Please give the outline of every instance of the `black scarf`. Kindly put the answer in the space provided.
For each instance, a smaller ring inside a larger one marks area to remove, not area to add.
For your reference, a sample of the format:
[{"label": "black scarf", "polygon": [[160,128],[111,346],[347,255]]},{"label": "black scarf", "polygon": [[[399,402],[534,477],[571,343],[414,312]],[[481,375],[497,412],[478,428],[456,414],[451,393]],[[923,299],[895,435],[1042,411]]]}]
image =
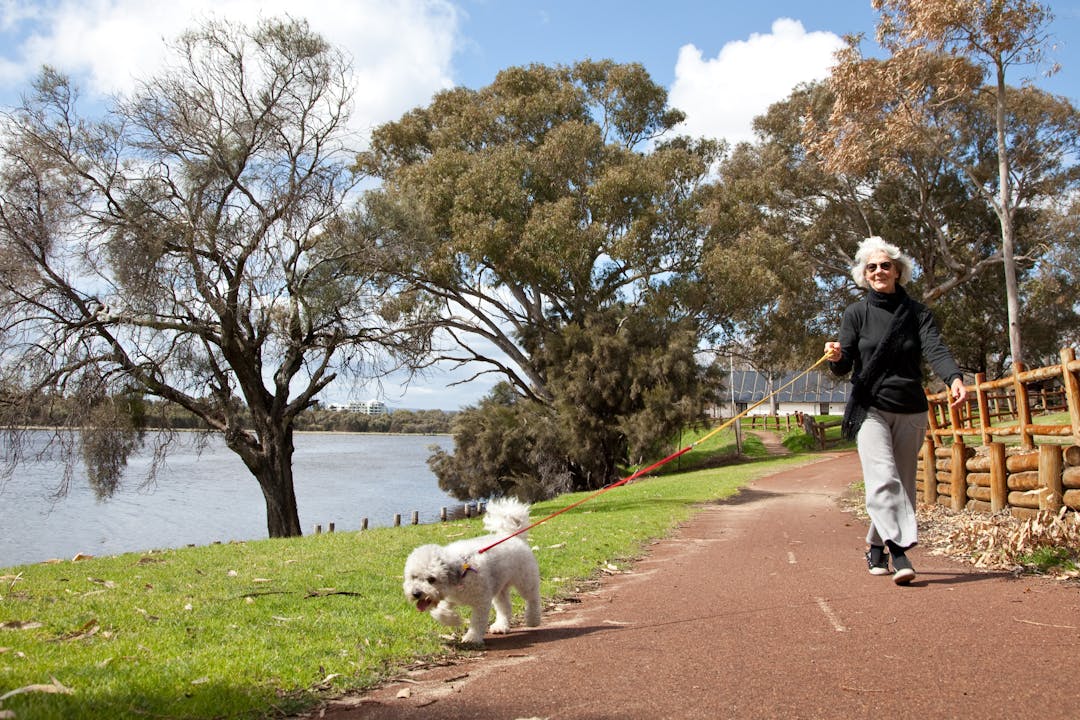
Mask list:
[{"label": "black scarf", "polygon": [[[846,406],[841,428],[842,437],[849,440],[855,440],[874,398],[884,379],[891,359],[899,353],[904,334],[902,330],[912,316],[910,299],[901,286],[897,285],[898,304],[887,330],[866,365],[853,375],[851,392]],[[867,299],[867,315],[869,315],[869,299]]]}]

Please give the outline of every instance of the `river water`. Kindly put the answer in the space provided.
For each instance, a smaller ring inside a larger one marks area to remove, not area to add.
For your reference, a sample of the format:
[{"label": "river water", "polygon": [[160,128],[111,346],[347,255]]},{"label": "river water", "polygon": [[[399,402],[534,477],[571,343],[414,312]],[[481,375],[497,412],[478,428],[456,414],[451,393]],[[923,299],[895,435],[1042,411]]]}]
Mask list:
[{"label": "river water", "polygon": [[[189,436],[173,446],[152,488],[138,488],[151,459],[146,454],[130,458],[121,489],[109,500],[97,501],[81,467],[77,468],[68,495],[55,501],[50,492],[59,484],[62,468],[57,462],[36,461],[20,465],[6,482],[0,478],[0,567],[37,562],[53,558],[69,559],[79,553],[97,556],[267,537],[265,505],[259,486],[236,455],[216,436],[200,454]],[[304,534],[311,534],[318,523],[327,531],[330,522],[339,530],[357,530],[365,517],[370,527],[391,526],[394,514],[401,514],[403,523],[410,523],[412,511],[419,511],[420,523],[437,521],[441,507],[456,508],[462,504],[441,491],[426,462],[433,446],[452,448],[450,436],[301,433],[295,435],[294,475],[299,517]]]}]

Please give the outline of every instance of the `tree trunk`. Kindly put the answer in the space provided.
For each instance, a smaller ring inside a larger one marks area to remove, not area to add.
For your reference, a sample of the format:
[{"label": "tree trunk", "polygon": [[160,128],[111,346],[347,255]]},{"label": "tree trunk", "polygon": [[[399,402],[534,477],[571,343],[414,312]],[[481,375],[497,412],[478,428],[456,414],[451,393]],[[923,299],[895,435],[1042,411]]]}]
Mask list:
[{"label": "tree trunk", "polygon": [[1004,68],[999,57],[997,77],[996,137],[999,171],[999,215],[1002,237],[1003,263],[1007,300],[1008,333],[1013,366],[1024,362],[1023,349],[1019,322],[1020,318],[1019,288],[1016,274],[1014,214],[1008,152],[1005,133],[1006,129],[1006,90]]},{"label": "tree trunk", "polygon": [[281,435],[275,433],[263,438],[264,448],[264,467],[255,475],[262,490],[266,505],[268,534],[272,538],[302,536],[302,531],[300,525],[296,501],[293,477],[292,460],[294,450],[291,427]]},{"label": "tree trunk", "polygon": [[[238,454],[260,485],[266,506],[268,535],[272,538],[302,536],[297,507],[292,468],[292,460],[294,449],[292,428],[272,428],[261,433],[258,441],[244,433],[226,434],[226,444]],[[260,427],[269,427],[268,423]]]}]

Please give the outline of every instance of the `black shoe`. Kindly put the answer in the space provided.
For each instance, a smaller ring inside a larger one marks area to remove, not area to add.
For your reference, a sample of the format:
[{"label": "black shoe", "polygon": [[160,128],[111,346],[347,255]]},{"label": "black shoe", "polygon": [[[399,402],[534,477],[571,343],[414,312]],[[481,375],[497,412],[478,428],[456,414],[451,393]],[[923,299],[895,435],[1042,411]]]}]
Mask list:
[{"label": "black shoe", "polygon": [[894,555],[893,559],[893,563],[895,570],[893,578],[894,583],[898,585],[905,585],[909,583],[916,577],[916,573],[906,555]]},{"label": "black shoe", "polygon": [[870,574],[879,576],[889,574],[889,555],[882,546],[871,546],[871,549],[866,552],[865,556]]}]

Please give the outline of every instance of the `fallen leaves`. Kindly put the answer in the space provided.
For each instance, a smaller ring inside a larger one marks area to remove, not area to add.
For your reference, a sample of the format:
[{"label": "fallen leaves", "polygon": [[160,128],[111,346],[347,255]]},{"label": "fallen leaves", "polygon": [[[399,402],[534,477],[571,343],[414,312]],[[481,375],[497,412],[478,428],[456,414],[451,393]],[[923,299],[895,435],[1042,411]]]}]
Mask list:
[{"label": "fallen leaves", "polygon": [[[924,506],[919,509],[920,542],[930,547],[935,553],[972,562],[977,567],[988,569],[1015,570],[1021,565],[1021,559],[1041,548],[1069,548],[1075,553],[1080,550],[1080,515],[1063,507],[1060,512],[1043,511],[1034,517],[1022,520],[1005,513],[991,514],[964,511],[956,512],[941,506]],[[1061,570],[1057,575],[1062,578],[1077,577],[1080,573],[1074,570]]]},{"label": "fallen leaves", "polygon": [[100,626],[97,619],[91,619],[77,630],[57,637],[52,639],[52,642],[68,642],[86,639],[95,635],[100,631]]},{"label": "fallen leaves", "polygon": [[64,694],[69,695],[73,694],[73,690],[65,686],[52,676],[50,684],[35,684],[26,686],[12,690],[0,696],[0,703],[9,698],[20,694],[31,693]]}]

